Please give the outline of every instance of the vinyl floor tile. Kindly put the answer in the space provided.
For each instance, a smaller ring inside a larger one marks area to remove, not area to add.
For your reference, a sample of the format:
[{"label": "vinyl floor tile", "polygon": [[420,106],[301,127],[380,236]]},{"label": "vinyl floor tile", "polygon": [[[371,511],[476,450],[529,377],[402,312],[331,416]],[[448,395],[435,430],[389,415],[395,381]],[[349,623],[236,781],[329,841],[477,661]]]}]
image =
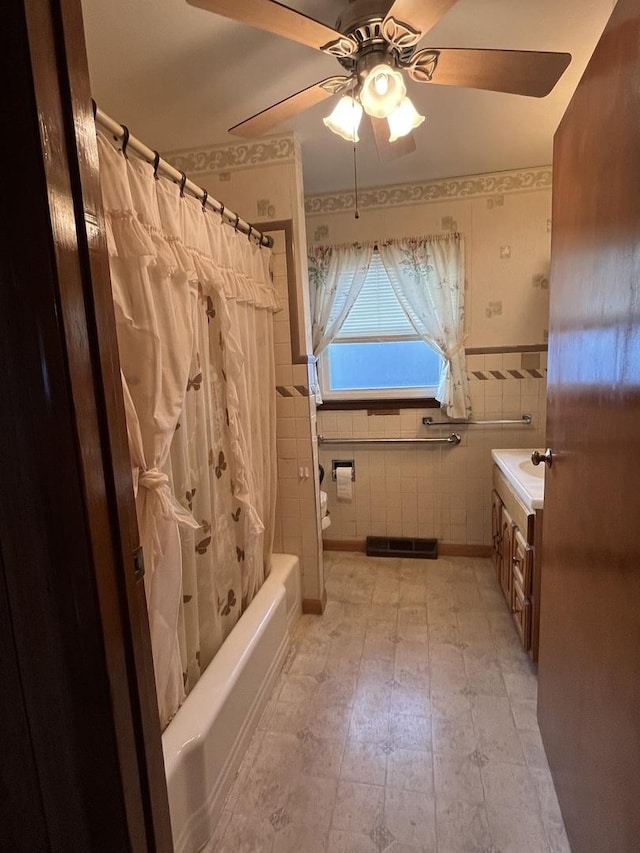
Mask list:
[{"label": "vinyl floor tile", "polygon": [[430,561],[368,558],[358,553],[325,553],[328,602],[323,617],[301,617],[287,660],[249,745],[206,853],[571,853],[538,728],[536,714],[537,681],[533,667],[522,649],[488,559],[446,558]]}]

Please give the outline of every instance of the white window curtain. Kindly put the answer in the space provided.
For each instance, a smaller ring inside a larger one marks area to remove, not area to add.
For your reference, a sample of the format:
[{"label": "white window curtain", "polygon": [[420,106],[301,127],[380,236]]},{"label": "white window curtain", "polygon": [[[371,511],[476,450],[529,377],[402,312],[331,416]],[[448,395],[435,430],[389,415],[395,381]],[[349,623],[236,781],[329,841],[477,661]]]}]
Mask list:
[{"label": "white window curtain", "polygon": [[[308,260],[312,329],[312,345],[316,363],[320,355],[334,340],[360,292],[369,268],[373,251],[373,244],[355,244],[351,245],[324,247],[314,247],[309,251]],[[322,402],[319,383],[316,375],[315,394],[317,404]]]},{"label": "white window curtain", "polygon": [[392,285],[400,302],[416,331],[424,341],[443,357],[444,361],[436,396],[448,416],[457,419],[468,419],[472,413],[465,362],[464,341],[464,243],[462,235],[453,233],[430,237],[384,241],[379,244],[379,252]]},{"label": "white window curtain", "polygon": [[[223,224],[214,213],[204,213],[198,200],[179,194],[179,188],[167,180],[154,180],[152,167],[134,158],[127,160],[99,133],[100,166],[116,320],[138,520],[145,558],[145,581],[160,719],[164,728],[263,581],[267,572],[273,534],[276,470],[272,313],[278,308],[269,273],[270,254]],[[256,449],[250,444],[259,430],[262,442]]]}]

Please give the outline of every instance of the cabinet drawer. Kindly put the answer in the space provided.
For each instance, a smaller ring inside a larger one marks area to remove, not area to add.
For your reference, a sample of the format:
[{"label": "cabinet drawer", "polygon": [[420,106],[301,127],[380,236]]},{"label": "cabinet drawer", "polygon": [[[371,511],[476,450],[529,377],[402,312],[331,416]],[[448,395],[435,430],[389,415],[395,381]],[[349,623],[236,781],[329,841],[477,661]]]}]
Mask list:
[{"label": "cabinet drawer", "polygon": [[531,648],[531,602],[525,597],[521,587],[514,578],[512,593],[512,615],[523,645],[526,652]]},{"label": "cabinet drawer", "polygon": [[513,545],[512,568],[514,579],[526,597],[531,596],[532,585],[533,550],[527,543],[520,530],[514,530]]}]

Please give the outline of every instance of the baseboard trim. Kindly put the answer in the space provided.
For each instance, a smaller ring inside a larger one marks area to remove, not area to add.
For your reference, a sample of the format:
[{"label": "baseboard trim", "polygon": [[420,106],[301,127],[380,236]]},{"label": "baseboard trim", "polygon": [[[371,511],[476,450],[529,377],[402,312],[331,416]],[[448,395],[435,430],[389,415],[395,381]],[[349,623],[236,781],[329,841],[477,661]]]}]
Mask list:
[{"label": "baseboard trim", "polygon": [[[439,556],[452,556],[485,558],[491,556],[491,547],[487,545],[444,543],[438,541],[438,552]],[[325,539],[323,542],[323,550],[328,551],[346,551],[366,553],[366,540],[357,540],[353,539],[345,540],[329,540]],[[305,608],[303,602],[303,613]]]},{"label": "baseboard trim", "polygon": [[328,551],[349,551],[366,553],[366,539],[358,540],[329,540],[323,539],[323,550]]},{"label": "baseboard trim", "polygon": [[474,557],[483,558],[491,556],[491,547],[487,545],[457,544],[446,543],[438,543],[438,555],[447,556]]},{"label": "baseboard trim", "polygon": [[327,593],[325,588],[320,599],[303,599],[302,604],[302,613],[308,615],[323,615],[327,602]]}]

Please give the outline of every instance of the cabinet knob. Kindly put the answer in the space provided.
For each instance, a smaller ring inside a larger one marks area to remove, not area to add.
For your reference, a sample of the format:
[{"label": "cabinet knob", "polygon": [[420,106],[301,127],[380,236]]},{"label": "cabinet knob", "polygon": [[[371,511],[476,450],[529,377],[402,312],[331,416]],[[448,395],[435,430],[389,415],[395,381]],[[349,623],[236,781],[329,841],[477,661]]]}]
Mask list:
[{"label": "cabinet knob", "polygon": [[538,466],[542,461],[549,469],[552,465],[553,458],[551,449],[547,448],[543,454],[536,450],[533,451],[531,455],[531,461],[534,466]]}]

